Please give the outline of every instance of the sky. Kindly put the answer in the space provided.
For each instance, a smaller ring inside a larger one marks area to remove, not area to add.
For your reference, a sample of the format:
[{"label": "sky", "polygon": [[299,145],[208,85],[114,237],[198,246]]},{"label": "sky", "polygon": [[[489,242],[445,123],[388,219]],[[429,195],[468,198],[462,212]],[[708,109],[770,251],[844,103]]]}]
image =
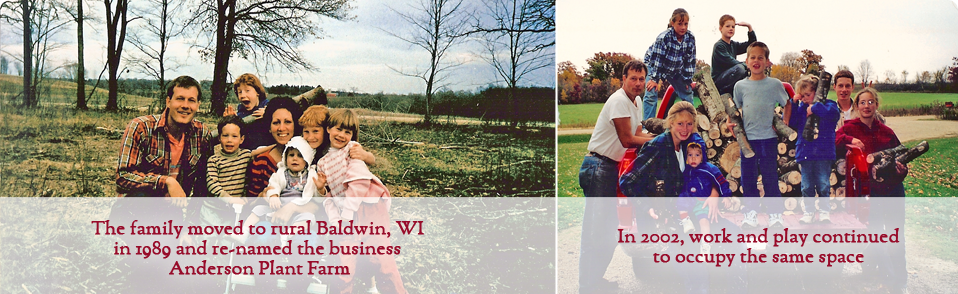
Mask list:
[{"label": "sky", "polygon": [[[587,60],[597,52],[623,52],[641,59],[659,34],[665,30],[672,12],[676,8],[685,8],[690,14],[689,29],[695,37],[697,58],[710,63],[713,45],[721,38],[717,22],[723,14],[730,14],[740,22],[747,22],[752,25],[758,40],[766,43],[771,50],[770,61],[777,63],[784,52],[799,52],[806,48],[823,57],[822,62],[826,70],[834,73],[838,65],[846,65],[854,72],[861,62],[867,59],[871,64],[877,77],[884,81],[886,70],[892,70],[900,81],[902,70],[907,70],[912,81],[916,72],[938,70],[953,63],[952,58],[958,56],[958,0],[877,1],[851,1],[817,0],[789,1],[779,4],[775,1],[728,0],[722,1],[592,1],[558,0],[556,16],[557,24],[557,62],[570,61],[584,71]],[[747,27],[737,27],[734,41],[747,41]],[[745,56],[740,54],[737,59],[744,62]]]},{"label": "sky", "polygon": [[[314,72],[301,72],[293,73],[277,70],[268,72],[256,69],[251,63],[234,56],[229,68],[233,78],[247,72],[256,73],[266,86],[281,84],[302,85],[321,85],[328,90],[355,90],[368,93],[424,93],[426,83],[419,78],[402,76],[390,69],[387,65],[400,69],[424,68],[428,61],[427,53],[386,33],[384,29],[401,32],[409,28],[389,7],[402,11],[409,11],[414,0],[393,1],[377,0],[354,0],[351,14],[356,18],[348,21],[322,19],[319,25],[325,34],[323,38],[304,42],[298,49],[318,70]],[[476,41],[456,48],[448,56],[463,61],[463,65],[451,72],[450,90],[477,90],[496,83],[498,77],[492,66],[477,56],[482,48]],[[196,51],[190,48],[194,37],[188,37],[173,44],[170,52],[173,56],[186,65],[167,73],[167,76],[189,75],[201,80],[212,80],[213,63],[202,61]],[[105,23],[85,25],[85,59],[88,78],[96,79],[106,60],[106,46]],[[59,64],[76,60],[75,29],[71,27],[59,35],[56,39],[67,44],[52,54],[50,63]],[[554,86],[554,67],[547,67],[528,74],[520,86]],[[11,32],[12,26],[3,22],[0,26],[0,44],[6,52],[20,52],[22,37]],[[90,1],[87,10],[93,9],[102,20],[103,11],[102,4]],[[146,78],[142,75],[132,71],[122,74],[120,78]],[[465,5],[478,9],[481,2],[466,0]],[[124,54],[134,50],[132,46],[126,45]]]}]

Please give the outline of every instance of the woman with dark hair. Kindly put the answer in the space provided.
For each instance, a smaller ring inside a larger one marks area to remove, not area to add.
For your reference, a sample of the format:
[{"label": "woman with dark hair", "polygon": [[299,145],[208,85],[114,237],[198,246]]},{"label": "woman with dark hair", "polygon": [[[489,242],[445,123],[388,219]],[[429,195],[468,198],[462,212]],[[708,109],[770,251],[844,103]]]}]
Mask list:
[{"label": "woman with dark hair", "polygon": [[258,197],[268,184],[269,177],[277,170],[277,165],[282,159],[283,147],[294,136],[302,134],[302,128],[299,123],[302,112],[297,103],[289,97],[277,97],[268,102],[262,121],[269,124],[269,132],[272,137],[273,145],[266,146],[267,150],[253,158],[247,173],[247,197]]}]

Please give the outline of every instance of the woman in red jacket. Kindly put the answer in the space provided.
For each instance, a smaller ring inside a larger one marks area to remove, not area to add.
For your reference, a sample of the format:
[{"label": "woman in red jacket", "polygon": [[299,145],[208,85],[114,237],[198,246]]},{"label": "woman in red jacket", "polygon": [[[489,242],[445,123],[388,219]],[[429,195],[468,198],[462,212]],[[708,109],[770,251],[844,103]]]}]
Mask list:
[{"label": "woman in red jacket", "polygon": [[[896,162],[896,166],[888,169],[876,171],[875,175],[869,174],[868,188],[871,198],[869,202],[870,210],[868,221],[869,230],[874,233],[897,234],[904,237],[905,190],[904,192],[903,181],[908,171],[907,166]],[[836,148],[843,149],[849,144],[861,149],[865,155],[902,145],[893,130],[878,120],[879,95],[874,88],[866,87],[855,97],[854,102],[858,108],[860,117],[846,122],[836,133]],[[863,274],[891,289],[907,290],[907,277],[905,269],[905,245],[902,243],[870,244],[864,255],[869,257],[863,265]]]}]

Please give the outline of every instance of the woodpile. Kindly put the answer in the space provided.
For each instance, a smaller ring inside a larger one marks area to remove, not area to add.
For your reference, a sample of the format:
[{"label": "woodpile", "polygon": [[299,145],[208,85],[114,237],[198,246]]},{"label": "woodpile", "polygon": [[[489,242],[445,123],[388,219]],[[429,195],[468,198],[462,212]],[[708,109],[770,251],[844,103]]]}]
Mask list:
[{"label": "woodpile", "polygon": [[[741,159],[743,155],[750,158],[755,154],[748,144],[741,121],[741,113],[734,106],[728,94],[720,96],[711,78],[710,68],[706,67],[694,78],[697,83],[696,90],[702,103],[695,121],[699,133],[705,142],[704,154],[709,162],[719,167],[725,176],[735,197],[741,197],[743,192]],[[779,143],[777,147],[778,185],[774,187],[764,187],[759,178],[758,186],[760,196],[764,196],[767,189],[778,189],[783,197],[783,204],[787,209],[796,213],[802,213],[801,194],[801,172],[795,157],[797,139],[800,133],[790,128],[778,116],[774,123]],[[843,208],[844,196],[844,160],[835,163],[830,176],[831,195],[827,195],[827,205],[837,209]],[[650,119],[643,122],[643,126],[652,133],[664,132],[665,122],[661,119]],[[819,87],[826,86],[817,93],[827,93],[827,83],[820,83]],[[730,131],[727,120],[736,125]],[[735,205],[733,212],[741,205]],[[735,199],[735,203],[740,203],[740,199]],[[816,205],[822,205],[821,201],[817,201]],[[903,153],[895,153],[896,157]]]}]

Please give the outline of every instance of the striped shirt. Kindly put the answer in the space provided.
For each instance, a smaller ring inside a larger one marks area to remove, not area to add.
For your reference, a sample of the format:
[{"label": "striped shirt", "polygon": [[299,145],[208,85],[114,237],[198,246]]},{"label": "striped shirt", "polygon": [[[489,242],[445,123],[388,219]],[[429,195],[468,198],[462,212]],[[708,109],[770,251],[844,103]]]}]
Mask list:
[{"label": "striped shirt", "polygon": [[669,78],[680,79],[683,81],[691,81],[695,69],[696,61],[696,51],[695,38],[691,32],[687,32],[684,36],[682,42],[679,42],[676,34],[673,28],[669,28],[658,36],[655,42],[650,46],[645,55],[645,62],[648,67],[648,80],[654,81]]},{"label": "striped shirt", "polygon": [[270,153],[275,146],[268,151],[262,153],[253,158],[246,175],[247,175],[247,197],[258,197],[261,192],[268,186],[270,176],[278,170],[277,163],[270,154]]},{"label": "striped shirt", "polygon": [[[166,179],[171,176],[172,165],[170,144],[166,127],[168,108],[163,113],[138,117],[132,120],[125,130],[118,158],[115,177],[117,188],[118,197],[123,197],[130,193],[139,191],[146,192],[166,192]],[[190,196],[197,181],[198,166],[207,154],[208,143],[211,133],[202,123],[194,119],[184,133],[184,148],[179,160],[179,173],[174,177],[181,186],[186,195]]]},{"label": "striped shirt", "polygon": [[250,150],[246,149],[240,149],[231,154],[223,152],[221,144],[214,147],[214,155],[209,158],[207,176],[207,184],[212,197],[218,197],[224,192],[233,197],[241,197],[245,196],[244,192],[245,186],[247,168],[250,162],[251,156]]}]

